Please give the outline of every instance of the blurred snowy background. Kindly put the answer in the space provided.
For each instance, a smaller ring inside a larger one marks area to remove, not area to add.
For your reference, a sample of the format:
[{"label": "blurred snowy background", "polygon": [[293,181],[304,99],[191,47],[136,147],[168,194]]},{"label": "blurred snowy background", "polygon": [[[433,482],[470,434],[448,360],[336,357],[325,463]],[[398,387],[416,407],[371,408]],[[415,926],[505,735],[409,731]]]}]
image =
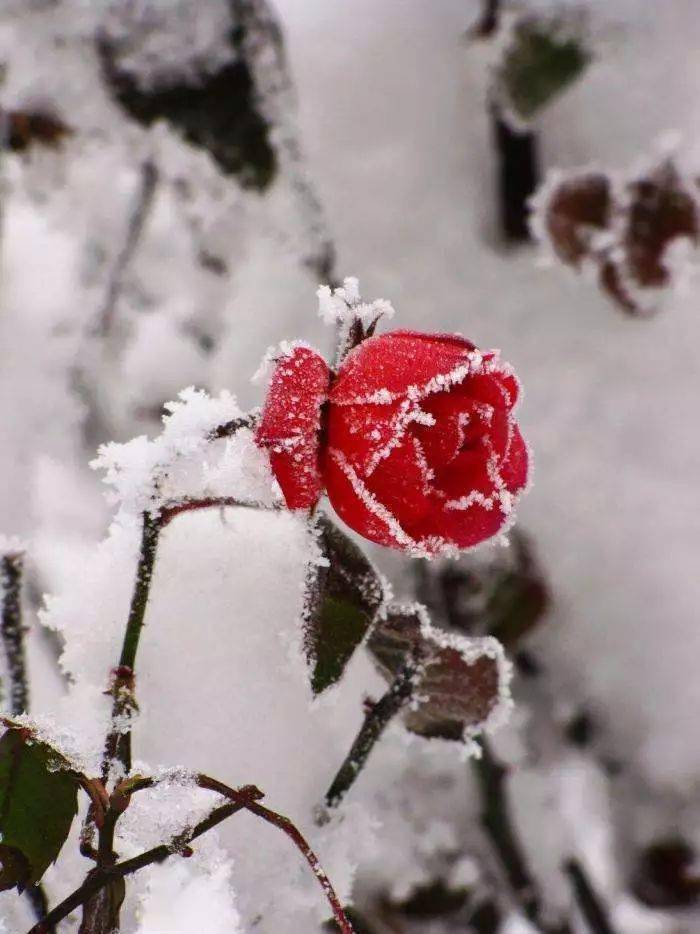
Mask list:
[{"label": "blurred snowy background", "polygon": [[[357,274],[364,295],[392,300],[398,327],[460,331],[482,347],[500,347],[526,388],[519,421],[536,454],[535,485],[518,514],[548,583],[548,613],[524,640],[513,724],[494,737],[494,750],[511,767],[508,783],[515,824],[546,906],[542,931],[591,930],[576,911],[562,860],[573,856],[586,867],[621,934],[700,932],[693,853],[700,848],[700,677],[700,573],[700,444],[697,427],[700,280],[668,293],[657,315],[640,319],[622,314],[590,279],[555,264],[545,269],[532,242],[507,242],[499,215],[499,158],[490,93],[503,39],[475,34],[489,4],[468,0],[275,0],[274,8],[249,0],[5,0],[0,7],[0,95],[6,144],[2,153],[0,319],[0,531],[26,542],[32,615],[29,645],[33,712],[88,720],[87,693],[70,691],[55,659],[84,598],[102,594],[86,613],[99,629],[101,612],[110,613],[110,567],[96,550],[111,517],[100,476],[87,467],[100,443],[157,433],[163,404],[188,385],[236,394],[242,407],[261,404],[261,389],[249,381],[269,344],[300,337],[329,352],[333,339],[315,314],[317,284]],[[368,662],[358,657],[343,688],[310,711],[285,666],[289,645],[239,644],[243,630],[278,632],[293,621],[303,563],[298,528],[267,530],[266,521],[191,518],[166,539],[162,586],[143,648],[143,733],[137,754],[155,764],[196,764],[231,782],[257,782],[277,808],[313,829],[310,814],[360,723],[362,692],[381,690]],[[353,792],[343,831],[316,848],[346,897],[356,869],[355,900],[369,932],[528,931],[516,899],[493,898],[498,873],[484,854],[471,768],[451,749],[407,743],[399,730],[389,733]],[[560,13],[577,18],[591,59],[576,80],[537,114],[529,129],[540,181],[549,170],[596,166],[612,172],[641,171],[673,146],[700,176],[700,18],[695,0],[501,3],[502,16]],[[124,929],[143,933],[231,931],[237,913],[241,932],[317,931],[325,907],[284,844],[243,816],[185,866],[165,864],[136,885]],[[71,867],[50,869],[45,882],[52,902],[71,889],[86,863],[77,856]],[[405,560],[375,552],[399,594],[414,594],[415,576]],[[3,892],[0,911],[8,932],[25,930],[32,915]],[[46,592],[65,602],[45,619],[60,631],[43,630],[36,615]],[[271,696],[285,676],[291,681],[286,699]],[[410,898],[433,888],[427,907]]]}]

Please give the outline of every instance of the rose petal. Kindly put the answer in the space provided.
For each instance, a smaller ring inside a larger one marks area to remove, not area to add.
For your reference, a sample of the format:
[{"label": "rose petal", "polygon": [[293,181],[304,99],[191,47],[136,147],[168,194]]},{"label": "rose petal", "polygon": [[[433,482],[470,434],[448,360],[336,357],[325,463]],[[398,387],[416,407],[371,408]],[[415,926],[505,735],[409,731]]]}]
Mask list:
[{"label": "rose petal", "polygon": [[386,507],[377,500],[340,451],[333,448],[327,448],[324,453],[322,465],[327,494],[334,509],[340,518],[351,528],[369,540],[378,544],[407,551],[415,550],[416,544]]},{"label": "rose petal", "polygon": [[256,443],[269,451],[271,468],[282,490],[287,506],[291,509],[308,509],[318,500],[322,488],[319,465],[319,439],[321,423],[321,408],[327,397],[330,372],[323,358],[311,348],[300,345],[292,348],[290,352],[279,360],[273,375],[260,422],[256,432]]},{"label": "rose petal", "polygon": [[436,499],[431,486],[432,477],[419,441],[407,434],[399,445],[391,449],[387,457],[381,460],[372,474],[366,480],[367,488],[398,520],[403,528],[411,535],[415,524],[436,507]]},{"label": "rose petal", "polygon": [[330,406],[328,416],[328,445],[342,451],[353,466],[363,472],[370,472],[377,458],[402,436],[405,430],[402,419],[401,402],[397,401],[387,405],[371,404],[347,406]]},{"label": "rose petal", "polygon": [[348,354],[340,369],[331,391],[330,399],[333,404],[342,405],[372,401],[388,403],[405,395],[410,387],[423,387],[437,377],[445,377],[469,363],[468,356],[476,347],[464,338],[452,335],[428,335],[407,331],[395,331],[367,339]]},{"label": "rose petal", "polygon": [[513,424],[512,437],[507,457],[500,467],[500,475],[510,493],[517,494],[526,487],[529,477],[531,456],[528,447],[517,425]]},{"label": "rose petal", "polygon": [[472,494],[477,494],[491,500],[498,489],[489,470],[488,452],[482,447],[460,452],[448,465],[435,471],[435,487],[446,501],[459,500]]},{"label": "rose petal", "polygon": [[449,393],[440,393],[427,397],[421,404],[421,408],[435,419],[433,425],[415,423],[411,425],[410,432],[419,439],[429,463],[435,468],[448,463],[457,455],[464,441],[469,414],[465,410],[464,400]]},{"label": "rose petal", "polygon": [[[465,509],[457,510],[444,508],[434,519],[433,526],[439,529],[439,534],[458,549],[464,549],[472,547],[494,536],[501,530],[508,520],[508,514],[497,507],[488,509],[475,501]],[[426,525],[423,530],[423,535],[428,535],[431,531]],[[436,534],[433,528],[432,534]]]}]

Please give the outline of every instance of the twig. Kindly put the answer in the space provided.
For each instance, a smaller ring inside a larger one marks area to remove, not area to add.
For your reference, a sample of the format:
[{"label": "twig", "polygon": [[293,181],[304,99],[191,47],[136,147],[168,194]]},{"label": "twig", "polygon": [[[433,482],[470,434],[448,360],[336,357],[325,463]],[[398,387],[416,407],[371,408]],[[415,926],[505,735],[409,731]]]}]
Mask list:
[{"label": "twig", "polygon": [[506,240],[511,243],[521,243],[529,241],[531,237],[528,219],[529,215],[528,202],[538,185],[540,175],[536,133],[528,130],[521,132],[514,129],[502,115],[498,104],[492,103],[490,109],[494,141],[497,157],[497,180],[501,231]]},{"label": "twig", "polygon": [[[353,930],[335,891],[318,858],[302,834],[290,819],[258,803],[263,794],[254,786],[233,789],[221,782],[202,773],[192,774],[193,779],[199,787],[220,794],[230,802],[214,810],[193,828],[178,835],[166,844],[161,844],[131,859],[109,865],[99,866],[90,872],[83,884],[50,912],[44,920],[31,928],[29,934],[48,934],[47,923],[56,924],[74,910],[95,897],[104,887],[153,863],[161,862],[170,856],[185,851],[191,842],[236,812],[245,809],[281,830],[293,841],[308,863],[324,892],[342,934],[353,934]],[[160,781],[152,777],[141,777],[120,783],[111,797],[112,809],[116,814],[123,809],[125,800],[135,793],[156,786]]]},{"label": "twig", "polygon": [[162,862],[171,855],[182,853],[188,844],[232,815],[243,809],[244,804],[231,802],[214,810],[191,830],[174,838],[170,843],[157,846],[137,856],[110,866],[97,868],[91,871],[81,886],[48,913],[44,919],[32,927],[27,934],[49,934],[51,925],[55,925],[113,881],[130,875],[151,864]]},{"label": "twig", "polygon": [[580,863],[574,859],[570,859],[563,866],[564,871],[569,877],[575,897],[583,918],[591,934],[615,934],[615,930],[612,925],[607,910]]},{"label": "twig", "polygon": [[[107,787],[113,767],[119,763],[125,777],[131,770],[131,717],[137,708],[134,672],[140,639],[150,595],[160,533],[176,516],[186,511],[228,506],[255,506],[227,497],[214,497],[176,502],[152,511],[145,511],[142,516],[142,533],[134,586],[118,666],[113,670],[110,691],[112,698],[112,708],[110,726],[105,742],[102,763],[102,786]],[[80,852],[97,862],[95,873],[109,870],[115,863],[114,834],[121,811],[111,805],[102,815],[96,849],[93,843],[97,809],[94,801],[87,813],[80,837]],[[123,888],[118,899],[99,894],[105,886],[100,885],[91,901],[85,902],[82,931],[92,930],[93,916],[105,927],[113,928],[117,923]],[[241,427],[247,427],[250,423],[249,418],[241,418],[221,425],[211,433],[210,440],[231,435]]]},{"label": "twig", "polygon": [[319,882],[330,905],[337,923],[342,934],[353,934],[353,930],[330,880],[321,866],[318,858],[302,834],[290,819],[269,809],[242,792],[233,790],[222,783],[199,772],[196,777],[197,784],[201,787],[218,793],[234,802],[241,800],[244,808],[282,831],[291,839],[302,854]]},{"label": "twig", "polygon": [[346,757],[329,788],[325,797],[326,806],[330,808],[337,807],[362,770],[372,749],[390,721],[412,696],[414,685],[414,678],[420,663],[414,658],[404,665],[387,691],[378,702],[372,704],[368,707],[363,724]]},{"label": "twig", "polygon": [[[303,855],[319,882],[333,911],[337,923],[342,934],[353,934],[353,930],[330,881],[313,850],[298,829],[290,819],[260,804],[259,800],[264,796],[255,786],[245,786],[240,789],[233,789],[221,782],[203,773],[192,773],[192,778],[199,787],[219,794],[227,798],[233,803],[240,803],[242,807],[281,830],[291,839]],[[142,790],[153,787],[160,781],[152,777],[138,777],[124,782],[115,789],[113,798],[128,797]]]},{"label": "twig", "polygon": [[92,331],[93,336],[104,338],[110,333],[113,327],[116,305],[123,286],[125,273],[137,247],[152,205],[158,180],[158,171],[154,162],[147,160],[142,164],[140,185],[128,223],[126,235],[122,248],[116,258],[110,277],[103,304],[96,318]]},{"label": "twig", "polygon": [[541,900],[534,880],[512,824],[505,786],[506,770],[496,761],[485,739],[482,739],[482,756],[471,760],[479,786],[482,804],[481,822],[490,839],[514,896],[526,917],[541,931],[547,934],[564,934],[569,929],[567,925],[547,926],[541,919]]},{"label": "twig", "polygon": [[21,601],[21,593],[24,556],[22,552],[17,551],[3,555],[0,564],[0,573],[2,589],[2,606],[0,629],[9,683],[9,696],[10,710],[13,716],[26,712],[29,705],[29,696],[24,645],[24,636]]},{"label": "twig", "polygon": [[213,429],[209,436],[211,441],[232,436],[241,429],[248,428],[254,428],[257,422],[258,416],[258,410],[254,410],[247,414],[220,425]]},{"label": "twig", "polygon": [[475,25],[469,30],[469,35],[475,38],[485,39],[491,37],[499,28],[501,9],[500,11],[501,0],[484,0],[483,8],[479,19]]},{"label": "twig", "polygon": [[112,764],[116,761],[120,761],[126,775],[131,769],[131,730],[123,724],[124,717],[129,717],[135,708],[134,685],[134,669],[139,642],[149,597],[161,525],[158,517],[147,512],[143,514],[142,535],[134,588],[118,666],[113,673],[111,689],[113,700],[111,728],[106,741],[102,769],[102,781],[106,785]]},{"label": "twig", "polygon": [[[21,596],[24,556],[21,551],[12,551],[3,555],[0,561],[0,585],[2,589],[2,608],[0,618],[0,636],[2,643],[9,686],[9,707],[13,717],[26,712],[29,708],[29,690],[24,645],[24,632]],[[47,898],[43,887],[40,883],[26,888],[26,895],[38,920],[45,919],[48,907]]]},{"label": "twig", "polygon": [[[134,671],[139,644],[149,598],[160,533],[177,516],[188,511],[228,507],[262,508],[257,504],[240,501],[232,497],[210,497],[196,500],[184,500],[163,506],[158,512],[144,512],[142,519],[142,535],[134,587],[118,665],[112,673],[111,693],[113,698],[111,728],[106,740],[102,766],[102,781],[106,785],[112,764],[116,761],[120,762],[126,775],[131,769],[131,731],[124,721],[136,708],[134,685]],[[212,433],[212,438],[230,436],[239,427],[247,426],[247,420],[241,419],[222,426]]]},{"label": "twig", "polygon": [[35,916],[41,924],[48,925],[43,929],[46,934],[55,934],[55,928],[54,924],[48,921],[48,900],[43,887],[40,883],[33,886],[30,886],[25,889],[25,894],[31,905]]},{"label": "twig", "polygon": [[175,518],[185,512],[196,511],[214,508],[235,508],[262,509],[268,511],[277,511],[279,507],[267,507],[258,503],[242,501],[234,497],[211,497],[201,499],[180,501],[176,503],[166,505],[162,508],[159,516],[161,530]]}]

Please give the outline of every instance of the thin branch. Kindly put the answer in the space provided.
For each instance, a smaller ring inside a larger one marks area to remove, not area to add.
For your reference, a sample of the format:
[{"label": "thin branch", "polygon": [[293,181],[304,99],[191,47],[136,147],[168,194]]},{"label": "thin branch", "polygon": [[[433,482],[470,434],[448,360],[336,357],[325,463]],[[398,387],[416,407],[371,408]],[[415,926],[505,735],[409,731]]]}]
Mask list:
[{"label": "thin branch", "polygon": [[24,554],[18,551],[3,555],[0,564],[0,576],[2,588],[2,608],[0,624],[0,633],[4,652],[9,683],[9,706],[13,716],[26,712],[29,706],[29,694],[24,645],[24,632],[22,616],[21,594]]},{"label": "thin branch", "polygon": [[113,326],[116,306],[123,287],[125,273],[132,259],[138,245],[153,202],[158,180],[158,171],[156,165],[150,160],[146,160],[141,167],[141,179],[134,206],[129,218],[125,240],[121,250],[117,256],[110,276],[104,300],[96,319],[92,332],[95,336],[103,338],[110,334]]},{"label": "thin branch", "polygon": [[501,0],[484,0],[483,7],[480,17],[476,24],[469,31],[469,36],[475,38],[485,39],[494,35],[497,31],[500,25],[501,5]]},{"label": "thin branch", "polygon": [[246,428],[255,428],[258,418],[257,409],[252,412],[220,425],[213,429],[209,436],[210,440],[216,440],[232,436],[241,429]]},{"label": "thin branch", "polygon": [[503,115],[498,105],[495,101],[490,107],[493,138],[496,154],[500,228],[503,236],[508,243],[515,244],[528,242],[531,238],[528,202],[540,182],[540,171],[537,138],[534,132],[529,130],[521,131],[515,130]]},{"label": "thin branch", "polygon": [[130,717],[136,706],[134,694],[134,668],[152,581],[161,526],[159,518],[145,512],[142,521],[142,535],[134,588],[118,666],[113,673],[111,691],[113,699],[111,727],[105,745],[102,770],[102,782],[106,785],[113,762],[119,761],[127,775],[131,768],[131,730],[123,724],[124,718]]},{"label": "thin branch", "polygon": [[333,808],[338,806],[362,770],[371,751],[392,718],[402,709],[412,696],[414,684],[414,678],[420,662],[414,658],[403,666],[387,691],[378,702],[369,705],[362,726],[347,755],[326,793],[325,802],[327,807]]},{"label": "thin branch", "polygon": [[174,838],[170,843],[157,846],[135,857],[112,865],[92,870],[81,886],[72,893],[57,906],[41,921],[32,927],[27,934],[50,934],[51,926],[57,924],[116,879],[128,876],[151,864],[162,862],[170,856],[183,853],[191,842],[226,819],[244,808],[244,804],[231,802],[214,810],[191,830]]},{"label": "thin branch", "polygon": [[[341,934],[353,934],[353,930],[335,891],[318,858],[302,834],[290,819],[258,803],[263,794],[254,786],[233,789],[221,782],[202,773],[192,774],[193,779],[199,787],[220,794],[230,802],[214,810],[193,828],[176,836],[167,844],[161,844],[131,859],[110,865],[100,866],[90,872],[83,884],[50,912],[44,920],[31,928],[29,934],[48,934],[49,929],[45,924],[56,924],[116,879],[125,877],[151,864],[163,861],[171,855],[185,852],[191,842],[236,812],[245,809],[281,830],[293,841],[306,860],[322,888],[332,910]],[[119,783],[112,796],[112,803],[122,808],[122,799],[158,784],[160,779],[150,777],[139,777]]]},{"label": "thin branch", "polygon": [[550,934],[564,934],[569,930],[567,925],[549,926],[542,921],[541,900],[537,886],[529,868],[512,823],[505,785],[506,770],[496,761],[485,739],[482,739],[482,756],[471,760],[478,783],[482,804],[481,824],[489,837],[514,896],[522,911],[538,930]]},{"label": "thin branch", "polygon": [[45,891],[41,884],[27,887],[25,891],[26,896],[30,903],[34,912],[35,916],[40,924],[46,925],[44,929],[45,934],[55,934],[55,925],[48,920],[48,900]]},{"label": "thin branch", "polygon": [[159,514],[159,521],[161,530],[179,515],[186,512],[217,508],[235,508],[262,509],[268,511],[277,511],[279,507],[267,507],[258,503],[242,501],[233,497],[210,497],[202,499],[186,500],[163,506]]},{"label": "thin branch", "polygon": [[570,859],[564,865],[563,869],[570,879],[573,891],[582,916],[591,934],[615,934],[615,930],[610,920],[607,910],[580,863],[574,859]]},{"label": "thin branch", "polygon": [[304,857],[323,890],[332,910],[341,934],[353,934],[353,928],[328,877],[319,862],[318,858],[306,840],[296,826],[286,817],[268,809],[257,803],[251,802],[246,805],[246,809],[282,831],[292,840]]},{"label": "thin branch", "polygon": [[[344,934],[353,934],[353,929],[349,922],[330,880],[321,866],[318,858],[302,834],[290,819],[260,804],[263,794],[254,786],[249,785],[239,789],[234,789],[203,773],[192,773],[192,778],[199,787],[217,793],[244,808],[282,831],[292,840],[304,857],[322,888],[331,907],[340,931]],[[121,783],[114,791],[113,798],[128,796],[158,784],[159,780],[152,777],[137,777]]]},{"label": "thin branch", "polygon": [[[24,643],[24,631],[21,596],[23,573],[24,554],[20,551],[13,551],[3,555],[0,561],[0,585],[2,589],[2,607],[0,615],[0,632],[9,686],[9,706],[12,717],[27,712],[29,708],[29,690]],[[48,908],[47,896],[40,883],[26,888],[26,895],[37,918],[44,919]]]},{"label": "thin branch", "polygon": [[157,547],[161,526],[160,520],[149,513],[144,513],[143,518],[141,546],[135,584],[118,666],[134,670],[137,652],[150,592],[150,588],[155,565]]}]

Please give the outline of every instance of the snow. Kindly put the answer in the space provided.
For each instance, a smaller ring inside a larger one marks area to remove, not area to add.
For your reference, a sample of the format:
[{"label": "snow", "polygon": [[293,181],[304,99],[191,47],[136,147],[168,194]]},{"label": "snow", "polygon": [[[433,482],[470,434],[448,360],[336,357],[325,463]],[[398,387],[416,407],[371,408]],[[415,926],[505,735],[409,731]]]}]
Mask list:
[{"label": "snow", "polygon": [[231,15],[226,0],[215,0],[201,7],[186,0],[144,0],[136,4],[118,0],[107,0],[102,13],[100,27],[103,35],[120,49],[120,42],[126,46],[126,51],[117,58],[119,67],[133,75],[140,87],[150,89],[168,85],[176,78],[186,77],[195,79],[203,74],[212,73],[233,58],[228,36],[231,26]]},{"label": "snow", "polygon": [[366,328],[382,317],[389,319],[395,316],[395,311],[390,302],[384,299],[376,299],[369,303],[362,302],[359,289],[359,279],[353,276],[343,279],[343,286],[332,289],[327,285],[320,285],[317,291],[318,303],[318,312],[321,319],[326,325],[346,325],[354,320],[359,320],[362,324]]},{"label": "snow", "polygon": [[206,918],[207,934],[243,934],[240,921],[230,889],[230,869],[224,864],[210,874],[197,873],[184,861],[174,865],[170,862],[148,870],[147,890],[141,897],[136,934],[191,934]]},{"label": "snow", "polygon": [[[700,766],[697,605],[698,471],[696,420],[698,319],[693,280],[654,320],[623,321],[591,285],[558,269],[537,269],[532,250],[506,252],[498,241],[492,188],[493,156],[485,107],[488,49],[463,37],[479,10],[459,2],[278,0],[297,86],[301,137],[337,243],[341,270],[357,271],[368,294],[391,295],[405,327],[463,332],[481,346],[502,345],[528,390],[518,418],[537,453],[538,479],[519,518],[534,534],[554,592],[554,608],[536,643],[559,693],[601,715],[604,751],[625,762],[630,775],[609,801],[595,768],[572,762],[552,779],[546,756],[531,789],[514,782],[511,797],[534,816],[524,827],[535,855],[551,851],[551,865],[535,867],[556,897],[560,849],[573,826],[584,826],[579,842],[614,887],[600,832],[604,822],[661,832],[676,821],[697,844],[700,836],[692,789]],[[3,313],[0,317],[0,508],[3,531],[27,543],[32,602],[52,592],[45,620],[66,638],[63,668],[76,679],[66,700],[29,609],[34,708],[73,730],[96,768],[108,710],[103,691],[116,655],[130,595],[139,535],[131,513],[154,502],[148,466],[169,464],[167,496],[243,487],[257,501],[274,503],[274,494],[245,432],[212,448],[206,477],[194,467],[206,420],[156,443],[162,404],[187,384],[207,390],[210,405],[233,411],[220,392],[235,391],[243,408],[262,402],[262,391],[246,382],[265,349],[282,336],[332,346],[314,316],[314,288],[325,279],[302,264],[321,253],[318,216],[287,178],[261,199],[221,181],[210,161],[164,127],[147,132],[130,124],[102,89],[89,42],[97,7],[68,0],[61,5],[6,3],[0,16],[5,107],[46,99],[80,134],[57,151],[3,156]],[[293,667],[304,542],[303,528],[277,512],[237,509],[178,517],[165,534],[138,668],[143,698],[135,755],[151,766],[181,764],[218,769],[223,780],[259,781],[269,801],[303,826],[334,883],[345,893],[358,862],[358,893],[406,892],[479,849],[476,808],[460,761],[440,746],[407,739],[399,725],[390,727],[352,791],[343,824],[318,830],[310,816],[362,720],[361,696],[384,689],[361,652],[352,660],[346,681],[309,714],[304,671]],[[543,165],[566,172],[593,164],[623,176],[659,134],[678,127],[691,150],[700,116],[700,74],[693,63],[700,27],[693,0],[651,4],[590,2],[595,58],[585,77],[537,119]],[[212,931],[239,916],[244,932],[259,909],[272,930],[311,930],[326,907],[296,853],[270,829],[241,814],[215,837],[234,863],[231,873],[202,842],[202,862],[171,860],[132,890],[124,930],[185,922],[188,906],[209,902]],[[127,273],[106,370],[81,349],[124,241],[144,158],[156,157],[161,174],[141,242]],[[187,18],[195,41],[175,47],[182,68],[217,50],[222,3],[212,0],[193,18],[184,3],[140,5]],[[109,518],[96,475],[85,469],[98,444],[146,434],[145,440],[100,454],[122,505],[122,517],[99,547]],[[615,923],[625,932],[672,931],[677,922],[613,894]],[[46,875],[51,898],[67,893],[86,868],[78,856]],[[24,906],[11,893],[1,894],[0,913],[8,931],[31,926]],[[69,375],[79,353],[100,405],[75,394]],[[288,921],[256,894],[273,879],[295,911]],[[223,276],[199,264],[201,250],[224,261]],[[401,581],[398,559],[379,555],[386,572]],[[85,432],[89,406],[102,412],[97,430]],[[563,826],[551,801],[567,802]]]},{"label": "snow", "polygon": [[124,444],[112,443],[102,446],[90,466],[105,471],[105,482],[113,488],[113,501],[119,502],[124,515],[135,517],[146,511],[156,512],[164,505],[185,501],[193,497],[200,499],[230,496],[233,489],[243,503],[271,506],[274,500],[271,492],[272,476],[265,455],[254,443],[252,431],[246,428],[239,429],[233,436],[212,444],[211,434],[219,427],[241,418],[242,414],[233,396],[224,391],[216,399],[191,387],[180,393],[178,402],[166,403],[167,415],[163,417],[164,429],[159,438],[149,441],[144,435]]}]

